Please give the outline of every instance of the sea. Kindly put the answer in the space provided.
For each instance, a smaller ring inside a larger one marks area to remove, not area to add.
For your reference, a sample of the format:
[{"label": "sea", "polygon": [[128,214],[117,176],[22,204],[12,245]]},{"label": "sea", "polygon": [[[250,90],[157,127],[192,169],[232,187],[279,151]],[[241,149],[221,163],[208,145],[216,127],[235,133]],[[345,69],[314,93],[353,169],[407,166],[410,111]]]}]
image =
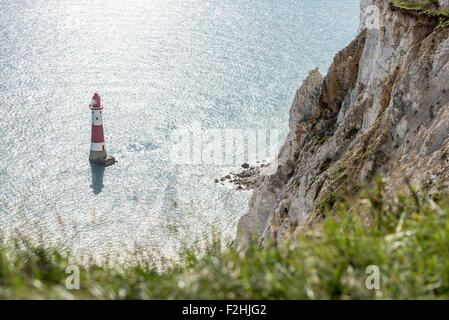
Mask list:
[{"label": "sea", "polygon": [[[335,55],[356,36],[359,20],[359,0],[6,0],[0,0],[0,238],[20,237],[67,249],[75,256],[90,256],[100,260],[111,256],[125,259],[139,251],[173,258],[186,247],[199,245],[215,236],[226,242],[234,240],[238,219],[247,212],[252,190],[237,190],[235,186],[215,180],[229,173],[238,172],[243,162],[270,161],[270,152],[238,155],[222,158],[227,149],[223,145],[227,134],[243,137],[244,150],[250,150],[251,134],[280,147],[288,132],[289,109],[296,92],[310,70],[318,66],[325,75]],[[95,91],[102,97],[106,150],[119,162],[107,168],[89,163],[91,120],[89,104]]]}]

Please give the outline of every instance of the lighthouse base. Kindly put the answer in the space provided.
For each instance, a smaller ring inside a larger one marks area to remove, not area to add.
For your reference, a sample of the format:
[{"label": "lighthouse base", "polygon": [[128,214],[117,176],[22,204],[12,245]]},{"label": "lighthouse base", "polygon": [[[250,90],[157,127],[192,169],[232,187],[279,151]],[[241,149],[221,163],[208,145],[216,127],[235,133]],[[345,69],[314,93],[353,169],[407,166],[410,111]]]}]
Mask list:
[{"label": "lighthouse base", "polygon": [[112,156],[108,156],[105,160],[105,166],[110,166],[116,163],[118,161]]},{"label": "lighthouse base", "polygon": [[107,157],[106,152],[100,151],[92,151],[90,152],[89,161],[91,162],[99,165],[110,166],[116,163],[118,161],[112,156],[108,156]]}]

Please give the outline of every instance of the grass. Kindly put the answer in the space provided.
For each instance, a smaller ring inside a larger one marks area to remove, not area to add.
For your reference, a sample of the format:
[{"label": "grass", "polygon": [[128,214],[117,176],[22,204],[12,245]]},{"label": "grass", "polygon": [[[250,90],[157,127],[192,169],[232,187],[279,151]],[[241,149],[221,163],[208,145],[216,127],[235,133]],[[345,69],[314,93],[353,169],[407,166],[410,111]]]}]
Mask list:
[{"label": "grass", "polygon": [[[80,290],[67,290],[65,284],[68,275],[65,270],[72,260],[60,252],[30,243],[22,238],[0,245],[0,298],[27,299],[281,299],[374,299],[449,298],[449,205],[447,195],[433,198],[421,196],[410,187],[410,196],[401,195],[391,198],[384,189],[383,180],[378,178],[372,188],[366,190],[356,199],[349,201],[337,203],[327,217],[279,246],[272,245],[262,248],[252,245],[244,253],[229,245],[225,245],[216,240],[202,254],[193,248],[184,250],[181,262],[167,264],[162,271],[149,260],[141,259],[131,266],[121,266],[111,262],[101,266],[92,262],[80,267]],[[367,268],[372,265],[378,266],[380,273],[380,290],[369,290],[365,285],[368,275]]]},{"label": "grass", "polygon": [[435,6],[436,5],[436,1],[430,0],[392,0],[393,5],[399,8],[401,8],[409,10],[428,10]]},{"label": "grass", "polygon": [[331,163],[332,163],[332,159],[328,158],[320,164],[319,169],[320,174],[324,172],[329,168]]},{"label": "grass", "polygon": [[392,5],[397,8],[416,12],[424,16],[432,17],[438,19],[438,23],[436,29],[448,27],[449,25],[449,8],[442,10],[437,9],[437,2],[433,0],[391,0]]},{"label": "grass", "polygon": [[331,137],[331,135],[321,134],[315,138],[314,143],[315,146],[321,146],[325,144]]}]

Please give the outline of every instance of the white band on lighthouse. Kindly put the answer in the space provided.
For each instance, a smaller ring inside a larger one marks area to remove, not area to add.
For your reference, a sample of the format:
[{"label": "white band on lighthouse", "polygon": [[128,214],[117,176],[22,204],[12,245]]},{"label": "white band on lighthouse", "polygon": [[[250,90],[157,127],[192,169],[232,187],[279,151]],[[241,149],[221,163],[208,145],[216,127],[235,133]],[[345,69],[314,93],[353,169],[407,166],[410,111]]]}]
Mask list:
[{"label": "white band on lighthouse", "polygon": [[94,151],[103,151],[105,150],[104,145],[104,143],[97,143],[91,142],[91,149],[89,150]]},{"label": "white band on lighthouse", "polygon": [[103,125],[102,115],[101,110],[93,110],[92,113],[92,125],[97,126]]}]

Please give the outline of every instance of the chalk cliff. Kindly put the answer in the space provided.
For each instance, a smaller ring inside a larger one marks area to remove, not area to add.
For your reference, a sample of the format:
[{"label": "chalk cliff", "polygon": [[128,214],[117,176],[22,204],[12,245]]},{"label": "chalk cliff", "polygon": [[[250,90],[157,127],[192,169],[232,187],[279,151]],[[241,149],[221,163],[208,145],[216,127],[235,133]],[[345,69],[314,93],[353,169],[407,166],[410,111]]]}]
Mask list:
[{"label": "chalk cliff", "polygon": [[[237,242],[245,246],[253,235],[262,243],[269,239],[280,242],[288,235],[322,215],[327,207],[331,208],[340,198],[347,197],[357,192],[377,174],[383,174],[387,179],[387,188],[398,192],[404,184],[404,178],[409,177],[411,184],[432,195],[440,189],[449,187],[449,27],[437,28],[440,22],[438,17],[395,6],[387,0],[361,0],[361,21],[358,34],[351,44],[337,54],[326,76],[322,76],[318,69],[312,70],[294,98],[290,111],[289,134],[279,153],[276,174],[265,177],[260,185],[254,192],[249,205],[249,212],[239,220]],[[449,7],[449,0],[438,0],[431,5],[438,9]],[[378,9],[378,27],[373,26],[371,5]]]}]

